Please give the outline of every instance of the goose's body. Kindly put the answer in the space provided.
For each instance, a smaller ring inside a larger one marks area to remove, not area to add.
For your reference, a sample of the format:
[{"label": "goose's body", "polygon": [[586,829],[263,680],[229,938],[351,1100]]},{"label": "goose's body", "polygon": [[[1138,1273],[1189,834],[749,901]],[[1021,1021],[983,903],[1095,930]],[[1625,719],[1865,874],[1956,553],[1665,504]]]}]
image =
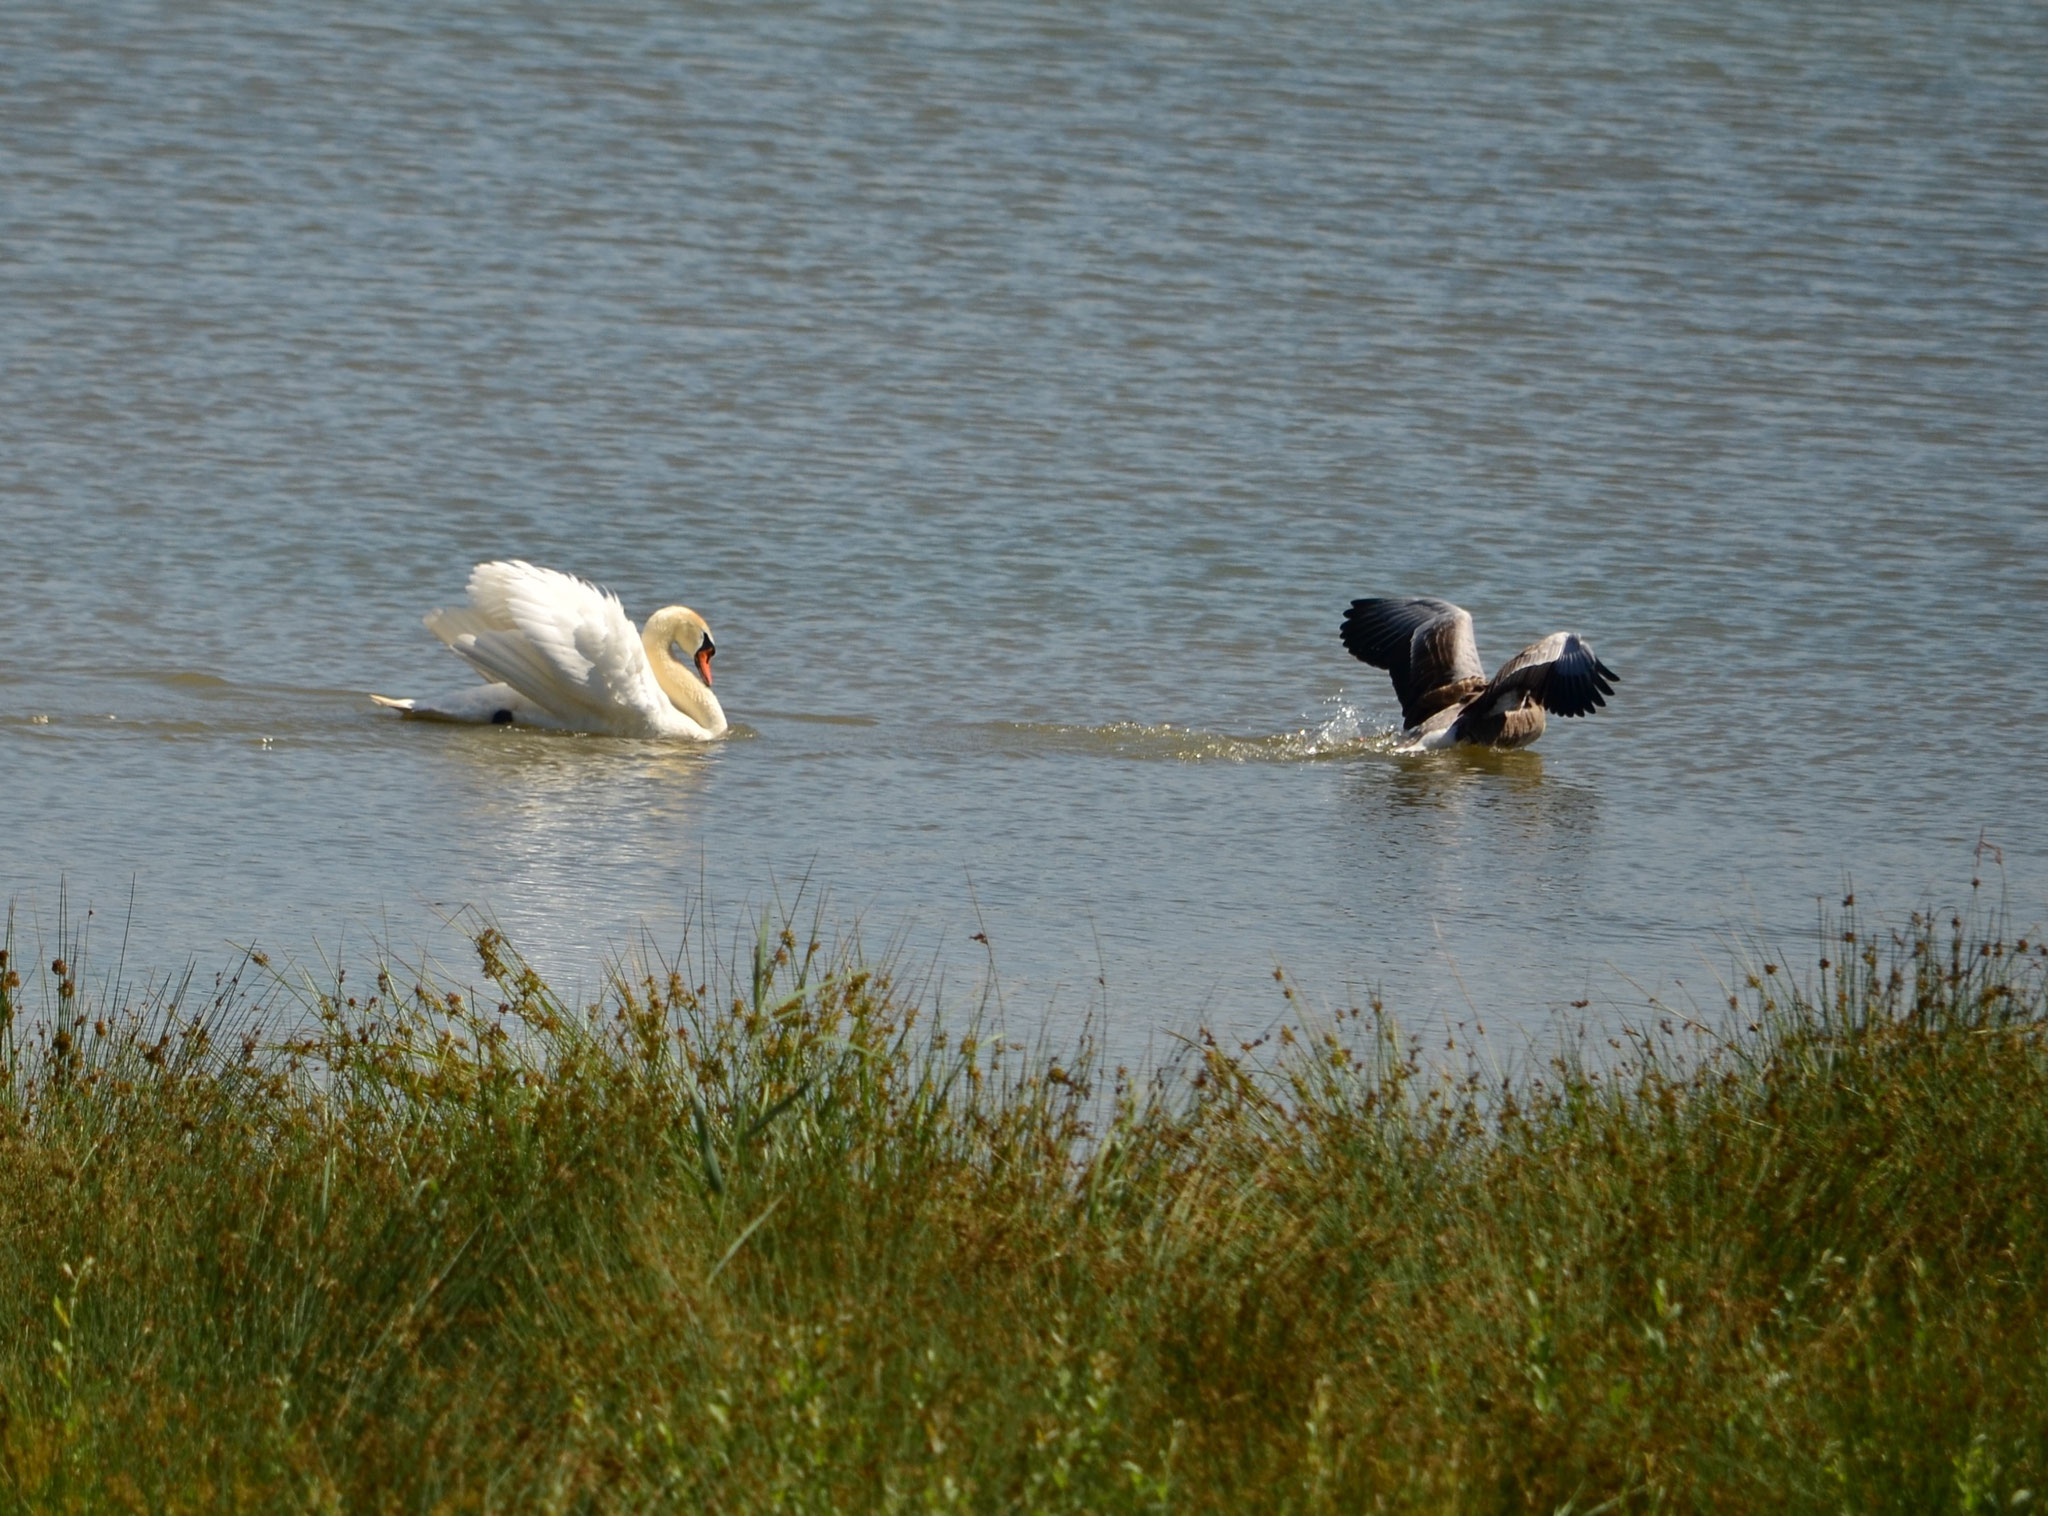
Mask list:
[{"label": "goose's body", "polygon": [[1469,613],[1448,601],[1427,597],[1354,600],[1340,630],[1344,645],[1356,658],[1388,672],[1402,707],[1405,735],[1417,749],[1436,749],[1462,743],[1515,749],[1535,742],[1545,731],[1548,712],[1567,717],[1586,715],[1603,706],[1617,676],[1600,661],[1589,644],[1574,632],[1557,632],[1517,653],[1489,678],[1479,660]]},{"label": "goose's body", "polygon": [[431,612],[424,624],[486,679],[484,686],[424,699],[371,698],[408,716],[457,722],[512,723],[611,735],[709,740],[725,734],[728,722],[711,688],[711,659],[717,649],[701,616],[686,607],[670,606],[656,612],[636,632],[616,596],[573,576],[514,560],[480,564],[468,578],[469,606]]}]

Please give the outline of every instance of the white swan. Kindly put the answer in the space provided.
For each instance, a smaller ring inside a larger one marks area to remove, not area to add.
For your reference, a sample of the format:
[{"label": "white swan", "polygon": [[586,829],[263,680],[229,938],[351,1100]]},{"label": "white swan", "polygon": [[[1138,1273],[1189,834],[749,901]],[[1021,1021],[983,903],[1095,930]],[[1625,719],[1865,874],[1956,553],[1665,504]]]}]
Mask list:
[{"label": "white swan", "polygon": [[425,699],[370,698],[410,717],[462,722],[523,724],[610,735],[708,740],[724,735],[729,725],[711,686],[715,645],[704,618],[684,606],[671,606],[655,612],[637,634],[616,596],[574,576],[511,559],[477,565],[468,578],[469,607],[436,610],[423,619],[430,630],[489,681],[482,687]]},{"label": "white swan", "polygon": [[1515,749],[1535,742],[1546,729],[1546,711],[1566,717],[1584,716],[1603,706],[1617,676],[1595,654],[1589,643],[1573,632],[1558,632],[1522,650],[1488,679],[1478,658],[1470,614],[1450,602],[1429,597],[1354,600],[1339,631],[1346,649],[1363,662],[1388,671],[1402,706],[1405,734],[1414,749],[1436,749],[1460,743]]}]

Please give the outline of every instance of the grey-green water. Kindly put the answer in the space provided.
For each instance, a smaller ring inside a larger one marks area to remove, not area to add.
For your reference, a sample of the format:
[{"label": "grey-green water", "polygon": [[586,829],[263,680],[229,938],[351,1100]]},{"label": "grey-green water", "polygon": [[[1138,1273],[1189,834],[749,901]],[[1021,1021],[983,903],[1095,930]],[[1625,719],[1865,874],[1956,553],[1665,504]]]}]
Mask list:
[{"label": "grey-green water", "polygon": [[[642,924],[668,945],[702,891],[727,915],[797,881],[971,985],[987,929],[1014,1015],[1077,1014],[1106,995],[1119,1035],[1273,1016],[1276,961],[1321,995],[1544,1025],[1560,1007],[1712,993],[1733,935],[1799,938],[1846,879],[1891,910],[1965,894],[1980,830],[1999,846],[2020,925],[2048,916],[2048,608],[2048,12],[2037,6],[1665,5],[392,5],[9,5],[0,68],[0,890],[49,930],[61,879],[111,957],[134,892],[130,963],[225,962],[230,944],[444,943],[438,911],[475,903],[570,978]],[[517,554],[608,582],[637,614],[682,599],[711,619],[735,739],[708,751],[381,720],[364,693],[419,693],[467,677],[418,624],[480,558]],[[1395,704],[1333,634],[1354,595],[1432,591],[1470,607],[1489,663],[1559,626],[1582,630],[1623,678],[1611,709],[1512,757],[1400,759],[1347,740],[1386,728]]]}]

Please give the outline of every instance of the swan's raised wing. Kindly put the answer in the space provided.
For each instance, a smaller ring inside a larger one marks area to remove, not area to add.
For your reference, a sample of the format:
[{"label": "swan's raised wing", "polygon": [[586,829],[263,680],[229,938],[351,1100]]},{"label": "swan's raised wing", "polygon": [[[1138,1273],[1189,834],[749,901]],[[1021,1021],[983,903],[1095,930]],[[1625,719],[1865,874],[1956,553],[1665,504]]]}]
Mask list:
[{"label": "swan's raised wing", "polygon": [[655,728],[670,705],[648,664],[641,640],[616,596],[578,578],[516,560],[478,564],[468,582],[471,606],[430,614],[426,625],[489,680],[501,681],[557,717],[592,730],[629,732]]},{"label": "swan's raised wing", "polygon": [[1484,686],[1486,676],[1479,661],[1469,613],[1450,602],[1430,597],[1355,600],[1347,613],[1339,633],[1347,650],[1364,662],[1387,671],[1402,707],[1404,723],[1411,727]]},{"label": "swan's raised wing", "polygon": [[1495,674],[1485,693],[1488,698],[1515,691],[1524,692],[1551,713],[1566,717],[1584,716],[1603,706],[1618,677],[1597,657],[1589,643],[1573,632],[1558,632],[1515,655]]}]

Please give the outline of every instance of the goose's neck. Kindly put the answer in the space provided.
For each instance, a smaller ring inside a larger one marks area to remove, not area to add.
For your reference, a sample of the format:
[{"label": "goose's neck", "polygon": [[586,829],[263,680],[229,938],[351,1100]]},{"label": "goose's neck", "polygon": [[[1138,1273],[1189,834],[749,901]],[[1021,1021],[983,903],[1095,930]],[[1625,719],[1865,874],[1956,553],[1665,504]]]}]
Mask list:
[{"label": "goose's neck", "polygon": [[677,659],[670,649],[680,632],[694,640],[698,633],[671,611],[662,611],[650,618],[642,633],[643,646],[658,684],[676,709],[714,737],[727,731],[727,723],[720,702],[691,666]]}]

